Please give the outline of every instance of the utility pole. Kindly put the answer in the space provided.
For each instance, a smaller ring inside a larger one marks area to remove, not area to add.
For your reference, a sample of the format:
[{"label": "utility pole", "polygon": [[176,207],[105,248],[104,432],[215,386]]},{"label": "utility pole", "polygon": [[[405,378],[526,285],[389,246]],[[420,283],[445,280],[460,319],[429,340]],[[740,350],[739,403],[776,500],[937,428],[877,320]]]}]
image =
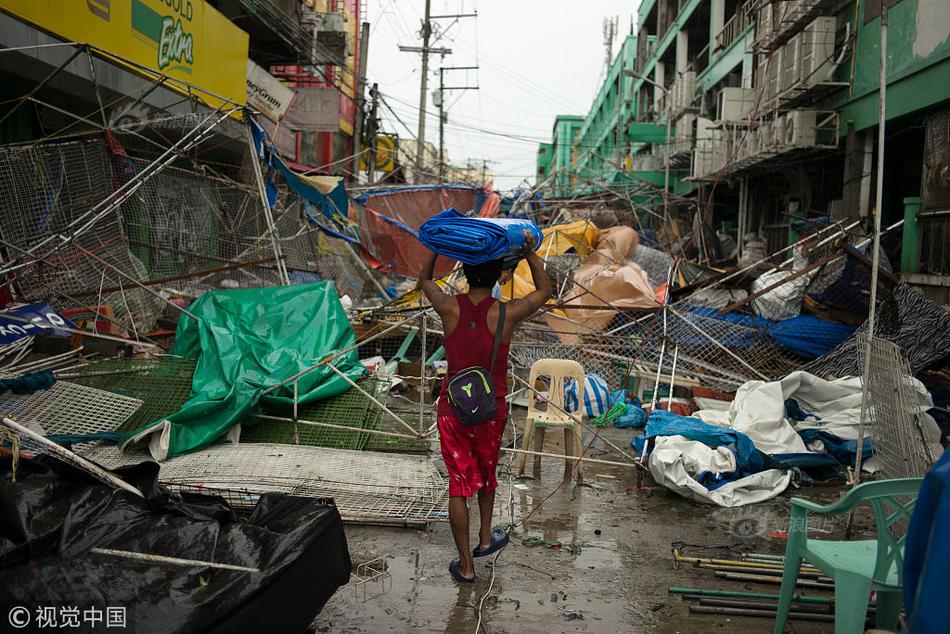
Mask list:
[{"label": "utility pole", "polygon": [[478,70],[478,66],[462,66],[458,67],[440,67],[439,72],[439,90],[434,96],[433,102],[439,109],[439,181],[444,183],[445,177],[445,167],[446,163],[444,149],[444,125],[447,119],[447,115],[445,111],[445,92],[453,90],[478,90],[479,86],[467,86],[463,85],[446,87],[444,84],[444,77],[445,71],[462,70]]},{"label": "utility pole", "polygon": [[378,83],[374,83],[370,91],[371,99],[371,110],[369,122],[369,156],[367,162],[368,169],[367,174],[368,185],[373,185],[375,178],[375,172],[377,157],[378,107],[379,98]]},{"label": "utility pole", "polygon": [[429,43],[431,34],[430,8],[431,0],[425,0],[424,20],[422,30],[422,36],[423,42],[422,51],[419,111],[416,154],[416,166],[415,183],[421,182],[423,167],[425,136],[425,126],[428,68]]},{"label": "utility pole", "polygon": [[415,182],[419,183],[422,179],[425,145],[425,128],[426,102],[428,83],[429,54],[434,53],[444,56],[453,53],[450,48],[435,48],[430,46],[430,40],[432,33],[432,20],[445,19],[456,19],[468,17],[477,17],[477,13],[431,16],[431,0],[425,0],[424,16],[421,33],[422,39],[422,47],[400,45],[399,49],[403,52],[416,52],[421,53],[421,67],[419,113],[416,152],[416,169]]},{"label": "utility pole", "polygon": [[356,119],[353,140],[353,166],[351,171],[355,182],[359,182],[360,161],[362,148],[363,121],[365,114],[365,103],[364,94],[368,57],[368,49],[370,30],[369,22],[362,22],[359,44],[359,62],[355,88]]}]

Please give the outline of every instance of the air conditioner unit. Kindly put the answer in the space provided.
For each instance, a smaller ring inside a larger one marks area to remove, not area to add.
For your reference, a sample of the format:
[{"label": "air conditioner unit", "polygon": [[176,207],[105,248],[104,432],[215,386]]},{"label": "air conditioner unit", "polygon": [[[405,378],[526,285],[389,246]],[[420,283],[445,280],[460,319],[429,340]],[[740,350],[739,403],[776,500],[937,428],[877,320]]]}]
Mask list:
[{"label": "air conditioner unit", "polygon": [[836,18],[826,16],[817,18],[807,26],[801,35],[802,81],[806,88],[818,84],[830,82],[832,78],[835,38],[837,23]]},{"label": "air conditioner unit", "polygon": [[751,111],[754,104],[754,94],[752,90],[741,88],[730,87],[720,90],[717,108],[717,120],[733,122],[740,122],[744,120]]},{"label": "air conditioner unit", "polygon": [[782,91],[781,79],[783,72],[784,47],[779,49],[773,54],[770,62],[767,62],[767,82],[766,101],[770,103],[774,102]]},{"label": "air conditioner unit", "polygon": [[816,117],[816,111],[812,110],[795,110],[787,113],[785,117],[785,145],[789,147],[808,147],[815,146],[817,142]]},{"label": "air conditioner unit", "polygon": [[757,128],[757,139],[756,154],[766,154],[770,152],[771,141],[772,137],[772,129],[771,122],[763,121]]},{"label": "air conditioner unit", "polygon": [[801,64],[802,60],[801,51],[801,42],[802,44],[801,32],[792,37],[782,48],[782,73],[780,83],[780,92],[783,93],[797,86],[801,80]]},{"label": "air conditioner unit", "polygon": [[681,116],[677,121],[675,125],[675,140],[685,146],[691,143],[693,138],[693,125],[696,120],[696,114],[688,113]]},{"label": "air conditioner unit", "polygon": [[755,29],[756,37],[761,40],[767,40],[771,38],[773,34],[772,14],[773,6],[770,4],[764,4],[756,10],[755,17]]},{"label": "air conditioner unit", "polygon": [[757,129],[751,129],[746,133],[745,141],[743,145],[744,149],[744,159],[748,159],[754,157],[758,154],[758,133]]},{"label": "air conditioner unit", "polygon": [[317,13],[315,22],[317,31],[332,32],[340,32],[345,30],[346,16],[341,13],[333,12],[335,13]]},{"label": "air conditioner unit", "polygon": [[807,5],[813,5],[815,0],[784,0],[781,4],[782,17],[781,24],[778,28],[780,29],[788,27],[800,17],[811,7]]},{"label": "air conditioner unit", "polygon": [[775,119],[769,124],[771,128],[770,139],[770,151],[774,153],[779,153],[784,152],[786,123],[786,117],[783,115],[777,115]]},{"label": "air conditioner unit", "polygon": [[682,101],[681,110],[689,107],[693,105],[693,94],[696,90],[696,71],[689,70],[680,75],[679,79],[680,87],[680,100]]}]

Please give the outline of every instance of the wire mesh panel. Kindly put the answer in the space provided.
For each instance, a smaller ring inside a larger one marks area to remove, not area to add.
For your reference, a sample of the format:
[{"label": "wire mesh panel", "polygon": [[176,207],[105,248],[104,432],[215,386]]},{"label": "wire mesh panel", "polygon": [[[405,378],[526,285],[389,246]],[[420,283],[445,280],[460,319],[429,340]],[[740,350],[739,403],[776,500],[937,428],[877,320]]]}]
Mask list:
[{"label": "wire mesh panel", "polygon": [[114,431],[132,416],[143,404],[140,400],[64,381],[58,381],[51,388],[26,395],[6,393],[0,397],[0,413],[45,435],[80,434]]},{"label": "wire mesh panel", "polygon": [[915,389],[910,371],[899,347],[895,343],[876,337],[861,334],[858,338],[859,363],[862,368],[866,359],[865,355],[870,354],[866,416],[867,436],[871,438],[874,455],[880,463],[880,469],[885,478],[922,477],[934,462],[924,432],[920,413],[915,405]]},{"label": "wire mesh panel", "polygon": [[[106,213],[94,223],[94,230],[82,232],[74,241],[64,244],[58,236],[67,235],[95,220],[98,215],[97,206],[114,194],[111,156],[101,141],[72,142],[0,147],[0,206],[7,211],[0,227],[0,234],[7,261],[31,263],[17,271],[15,286],[20,297],[27,301],[54,300],[59,308],[85,308],[93,305],[112,304],[117,321],[127,326],[133,321],[149,322],[159,313],[160,302],[126,280],[117,285],[113,274],[82,250],[88,251],[137,280],[145,279],[147,272],[127,247],[118,213]],[[105,291],[99,289],[115,286],[124,287]]]},{"label": "wire mesh panel", "polygon": [[[442,478],[428,458],[312,447],[271,444],[242,444],[220,445],[165,461],[160,465],[159,482],[171,488],[223,493],[237,509],[251,509],[263,493],[276,492],[308,497],[333,498],[344,520],[380,523],[415,523],[447,520],[447,489]],[[109,469],[139,461],[142,457],[120,453],[116,448],[100,446],[85,450],[84,457]]]},{"label": "wire mesh panel", "polygon": [[190,397],[192,379],[196,364],[196,360],[170,356],[155,356],[142,358],[122,359],[106,359],[94,362],[62,376],[77,384],[101,389],[116,394],[142,400],[144,405],[115,430],[123,432],[131,431],[160,420],[177,411]]},{"label": "wire mesh panel", "polygon": [[[277,443],[357,450],[365,449],[371,435],[359,432],[363,429],[377,430],[383,410],[357,389],[349,389],[343,393],[313,404],[301,406],[298,410],[298,420],[320,422],[340,426],[351,427],[352,431],[302,423],[259,419],[255,424],[247,424],[242,427],[241,438],[242,443]],[[359,382],[360,387],[376,397],[384,399],[390,382],[371,378]],[[277,415],[286,415],[285,411]]]}]

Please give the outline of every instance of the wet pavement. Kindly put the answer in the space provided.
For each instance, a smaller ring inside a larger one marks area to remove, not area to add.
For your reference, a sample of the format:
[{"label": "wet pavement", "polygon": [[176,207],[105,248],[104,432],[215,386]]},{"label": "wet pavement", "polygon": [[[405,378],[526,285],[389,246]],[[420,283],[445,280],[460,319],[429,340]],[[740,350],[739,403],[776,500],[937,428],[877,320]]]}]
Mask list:
[{"label": "wet pavement", "polygon": [[[558,487],[563,473],[563,461],[543,457],[540,479],[514,479],[512,489],[504,465],[499,470],[499,486],[495,509],[495,526],[508,524],[510,491],[513,495],[512,511],[517,524],[511,543],[496,560],[493,583],[491,558],[476,560],[477,584],[455,584],[447,570],[450,561],[457,556],[448,523],[433,523],[428,530],[348,525],[347,536],[354,565],[387,554],[390,579],[340,587],[313,625],[317,631],[344,632],[420,631],[433,632],[476,632],[479,603],[485,632],[651,632],[669,634],[684,632],[772,632],[772,618],[691,614],[684,600],[667,592],[669,586],[777,593],[779,585],[717,580],[712,570],[673,565],[672,546],[677,542],[684,553],[692,556],[737,558],[740,552],[784,553],[784,539],[770,534],[787,528],[788,496],[806,497],[824,503],[838,498],[840,485],[797,489],[771,501],[734,510],[692,503],[660,487],[638,490],[634,469],[585,464],[584,485]],[[834,631],[830,623],[794,621],[789,630],[803,634]],[[844,520],[833,520],[813,527],[829,537],[843,535]],[[609,429],[603,435],[619,446],[628,446],[632,431]],[[611,460],[617,456],[598,440],[588,455]],[[546,451],[562,451],[552,438],[546,445]],[[470,502],[473,528],[477,522],[477,506]],[[830,596],[820,589],[804,593]],[[647,475],[641,485],[654,485]],[[503,465],[511,454],[502,454]],[[858,520],[859,531],[866,521]]]}]

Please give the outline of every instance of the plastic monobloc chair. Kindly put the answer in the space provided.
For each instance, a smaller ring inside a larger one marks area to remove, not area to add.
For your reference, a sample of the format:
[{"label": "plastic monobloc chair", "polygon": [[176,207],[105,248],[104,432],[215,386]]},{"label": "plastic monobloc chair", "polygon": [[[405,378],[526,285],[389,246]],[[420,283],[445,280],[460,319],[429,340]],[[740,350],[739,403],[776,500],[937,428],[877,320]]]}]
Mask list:
[{"label": "plastic monobloc chair", "polygon": [[[558,359],[540,359],[532,365],[529,377],[528,409],[522,446],[523,450],[529,450],[533,441],[537,451],[543,451],[544,434],[547,428],[563,428],[565,436],[565,479],[570,479],[575,459],[581,451],[582,443],[582,429],[574,417],[582,419],[584,411],[583,403],[586,386],[586,375],[582,366],[577,361]],[[572,415],[565,413],[565,383],[571,379],[575,380],[581,408]],[[538,379],[545,376],[550,378],[548,394],[542,410],[535,395],[535,387]],[[528,454],[522,454],[519,463],[518,477],[523,476]],[[580,481],[582,475],[581,464],[577,461],[576,474]],[[534,463],[535,470],[539,470],[541,456],[535,456]]]},{"label": "plastic monobloc chair", "polygon": [[[922,478],[906,478],[864,483],[854,488],[834,504],[824,506],[797,498],[791,499],[791,511],[780,598],[774,630],[775,634],[782,634],[793,597],[801,564],[804,559],[832,578],[835,585],[835,634],[862,634],[864,630],[870,590],[877,590],[876,626],[891,630],[895,630],[902,603],[903,557],[906,524],[910,519]],[[813,513],[831,516],[849,512],[862,502],[869,502],[875,518],[876,540],[839,541],[810,539],[808,535],[808,514]],[[897,523],[905,519],[903,526]]]}]

